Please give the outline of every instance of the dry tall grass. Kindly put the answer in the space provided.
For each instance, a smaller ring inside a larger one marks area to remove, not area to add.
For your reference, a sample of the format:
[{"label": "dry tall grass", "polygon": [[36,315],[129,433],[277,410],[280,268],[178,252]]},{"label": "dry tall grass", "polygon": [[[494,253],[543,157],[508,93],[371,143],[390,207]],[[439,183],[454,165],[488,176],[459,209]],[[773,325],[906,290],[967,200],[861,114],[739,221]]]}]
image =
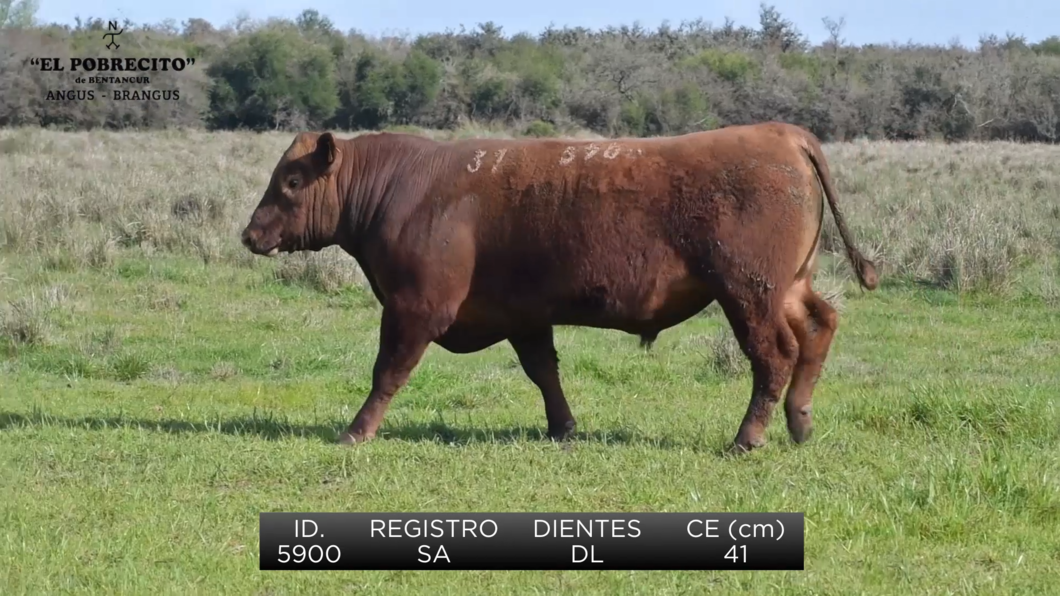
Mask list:
[{"label": "dry tall grass", "polygon": [[[826,146],[841,197],[859,242],[873,246],[884,266],[882,274],[927,282],[959,291],[976,290],[1003,292],[1010,290],[1020,271],[1030,271],[1030,291],[1042,293],[1056,277],[1057,256],[1060,252],[1060,147],[997,142],[947,145],[923,142],[858,142]],[[825,250],[841,250],[841,242],[832,224],[828,226],[824,243]]]},{"label": "dry tall grass", "polygon": [[[274,164],[291,139],[291,134],[212,133],[178,130],[156,133],[81,132],[63,133],[34,129],[0,130],[0,252],[40,260],[42,268],[110,267],[117,250],[193,255],[207,263],[223,260],[254,267],[255,261],[238,243],[238,234],[260,196]],[[1055,300],[1057,263],[1060,252],[1060,147],[1000,143],[949,145],[930,143],[859,142],[826,146],[845,212],[859,244],[879,263],[884,279],[919,280],[961,291],[975,290],[1010,291],[1019,271],[1029,271],[1023,289]],[[333,249],[317,254],[287,256],[275,274],[285,282],[302,283],[327,292],[363,280],[353,260]],[[835,302],[843,296],[838,282],[850,279],[847,263],[825,263],[822,287]],[[419,131],[435,137],[500,136],[503,130],[444,132]],[[826,217],[825,250],[842,250],[830,216]]]}]

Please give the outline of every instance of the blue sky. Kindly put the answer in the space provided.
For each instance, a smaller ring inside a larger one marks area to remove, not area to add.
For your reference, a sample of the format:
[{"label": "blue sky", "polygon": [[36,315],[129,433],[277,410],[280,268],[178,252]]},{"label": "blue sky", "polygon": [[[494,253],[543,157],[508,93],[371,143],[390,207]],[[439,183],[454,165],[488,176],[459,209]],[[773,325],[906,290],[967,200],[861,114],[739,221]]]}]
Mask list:
[{"label": "blue sky", "polygon": [[[75,16],[157,23],[170,17],[179,23],[191,17],[204,18],[219,26],[231,21],[243,10],[256,20],[274,16],[292,18],[306,8],[315,8],[344,31],[355,28],[369,34],[422,33],[473,25],[491,20],[502,26],[505,33],[538,32],[550,24],[595,28],[639,22],[651,28],[668,19],[673,24],[699,17],[720,26],[728,16],[741,25],[757,26],[758,0],[703,2],[684,0],[539,0],[528,1],[490,0],[319,0],[304,3],[290,0],[183,0],[178,2],[143,0],[41,0],[37,17],[46,22],[73,23]],[[846,18],[843,38],[854,44],[901,42],[944,44],[957,37],[963,45],[974,45],[982,34],[1011,32],[1023,35],[1032,43],[1060,32],[1060,0],[886,0],[871,2],[852,0],[777,0],[770,2],[816,44],[827,36],[821,17]]]}]

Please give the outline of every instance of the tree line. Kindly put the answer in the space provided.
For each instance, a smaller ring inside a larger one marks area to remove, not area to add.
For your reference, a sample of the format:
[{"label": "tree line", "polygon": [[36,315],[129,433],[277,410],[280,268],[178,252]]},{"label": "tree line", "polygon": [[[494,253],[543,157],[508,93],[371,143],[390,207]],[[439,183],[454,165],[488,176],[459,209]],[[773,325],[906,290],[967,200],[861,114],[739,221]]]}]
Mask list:
[{"label": "tree line", "polygon": [[[550,27],[540,33],[507,35],[494,23],[410,37],[370,37],[356,31],[342,32],[316,10],[305,10],[296,19],[238,20],[222,28],[201,19],[148,25],[123,21],[118,50],[105,50],[106,19],[78,19],[74,26],[34,23],[30,0],[0,0],[0,126],[37,125],[72,129],[202,127],[218,130],[387,129],[414,127],[452,129],[471,124],[546,137],[586,129],[602,135],[669,135],[766,120],[781,120],[805,126],[824,140],[875,139],[1015,140],[1054,143],[1060,141],[1060,35],[1034,42],[1015,35],[981,37],[976,47],[901,44],[855,46],[842,39],[843,20],[823,19],[829,39],[815,46],[772,6],[761,4],[758,27],[736,26],[730,19],[718,26],[699,20],[649,29],[634,24],[597,30]],[[181,71],[149,73],[151,89],[179,89],[179,99],[138,98],[134,101],[48,100],[48,90],[95,88],[99,92],[130,87],[107,82],[75,86],[70,72],[51,72],[29,65],[31,57],[55,58],[85,57],[189,57],[196,64]]]}]

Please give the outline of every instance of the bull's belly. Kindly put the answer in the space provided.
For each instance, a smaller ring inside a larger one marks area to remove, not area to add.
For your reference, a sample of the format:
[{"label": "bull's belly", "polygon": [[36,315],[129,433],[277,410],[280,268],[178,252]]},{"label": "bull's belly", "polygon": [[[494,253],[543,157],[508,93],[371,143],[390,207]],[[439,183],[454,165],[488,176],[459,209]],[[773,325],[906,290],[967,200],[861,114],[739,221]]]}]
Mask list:
[{"label": "bull's belly", "polygon": [[654,287],[625,293],[609,291],[607,287],[595,286],[583,292],[557,300],[549,322],[554,325],[582,326],[617,330],[644,336],[653,336],[665,329],[681,323],[700,312],[714,300],[713,294],[705,284],[691,278],[684,278],[675,280],[658,280]]},{"label": "bull's belly", "polygon": [[714,300],[714,295],[705,284],[688,276],[675,279],[652,279],[649,286],[635,287],[595,284],[579,288],[569,288],[518,293],[472,293],[462,304],[455,321],[436,343],[452,353],[467,353],[482,350],[511,337],[535,332],[549,326],[577,326],[610,329],[652,338],[661,331],[679,324],[699,313]]},{"label": "bull's belly", "polygon": [[495,328],[485,328],[480,325],[469,325],[458,320],[450,326],[448,330],[440,337],[436,339],[435,343],[450,352],[461,354],[471,353],[483,350],[507,339],[509,335],[506,330]]}]

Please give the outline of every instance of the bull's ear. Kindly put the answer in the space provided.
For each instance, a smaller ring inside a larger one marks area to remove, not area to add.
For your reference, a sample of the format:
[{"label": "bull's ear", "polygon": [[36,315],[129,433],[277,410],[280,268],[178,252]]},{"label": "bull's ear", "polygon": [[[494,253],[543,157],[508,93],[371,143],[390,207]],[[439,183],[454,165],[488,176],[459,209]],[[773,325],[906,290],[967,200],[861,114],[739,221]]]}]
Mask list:
[{"label": "bull's ear", "polygon": [[321,170],[321,175],[327,175],[333,173],[337,168],[341,158],[341,153],[337,145],[336,140],[331,132],[325,132],[318,137],[315,153],[315,159]]}]

